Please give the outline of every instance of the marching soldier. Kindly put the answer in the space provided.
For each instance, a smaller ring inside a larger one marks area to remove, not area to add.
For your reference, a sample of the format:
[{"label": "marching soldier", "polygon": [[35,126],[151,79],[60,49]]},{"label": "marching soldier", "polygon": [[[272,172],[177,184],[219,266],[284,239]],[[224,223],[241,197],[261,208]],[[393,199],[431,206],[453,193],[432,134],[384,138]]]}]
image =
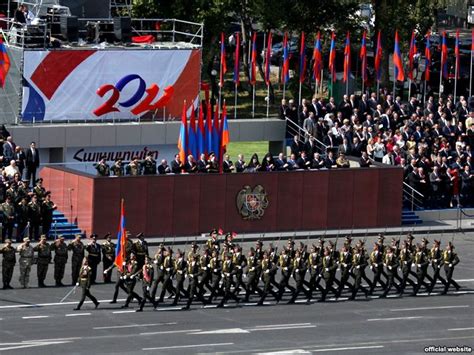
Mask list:
[{"label": "marching soldier", "polygon": [[308,302],[310,301],[312,296],[310,292],[304,287],[304,281],[307,268],[306,269],[306,264],[305,260],[302,256],[302,252],[299,248],[295,253],[295,258],[293,261],[293,266],[292,268],[293,272],[293,276],[296,282],[296,286],[295,291],[292,296],[288,304],[293,304],[297,298],[302,291],[306,296]]},{"label": "marching soldier", "polygon": [[101,244],[102,255],[102,259],[104,272],[104,283],[111,283],[112,271],[110,268],[113,264],[115,259],[115,251],[116,245],[111,240],[111,234],[107,233],[105,242]]},{"label": "marching soldier", "polygon": [[401,294],[402,295],[408,283],[413,287],[413,291],[416,287],[416,283],[411,280],[409,276],[411,271],[412,259],[412,255],[409,241],[405,239],[404,243],[404,247],[400,250],[400,254],[399,258],[401,267],[402,275],[402,280],[400,284]]},{"label": "marching soldier", "polygon": [[334,288],[333,285],[337,268],[336,260],[332,257],[331,248],[325,248],[324,252],[324,256],[322,260],[322,270],[323,276],[325,283],[325,287],[322,293],[322,298],[318,301],[323,302],[326,300],[327,295],[330,291],[334,293],[335,297],[337,297],[338,293],[337,289]]},{"label": "marching soldier", "polygon": [[[114,291],[113,298],[110,304],[114,304],[117,303],[118,294],[120,289],[122,289],[128,296],[128,291],[125,285],[125,276],[127,272],[126,266],[127,264],[128,263],[124,262],[123,263],[120,267],[115,264],[115,263],[111,265],[108,269],[104,270],[104,275],[113,270],[111,269],[117,268],[117,279],[114,287]],[[140,302],[141,298],[137,298],[137,301]]]},{"label": "marching soldier", "polygon": [[15,208],[12,202],[12,198],[8,195],[5,202],[1,205],[1,209],[3,213],[2,228],[2,243],[6,242],[5,241],[5,236],[10,240],[13,236],[13,229],[15,221]]},{"label": "marching soldier", "polygon": [[61,234],[58,239],[51,245],[51,250],[55,252],[54,259],[54,275],[56,286],[64,286],[62,279],[64,278],[65,268],[67,263],[68,257],[68,248],[64,241],[64,238]]},{"label": "marching soldier", "polygon": [[85,254],[85,247],[81,240],[81,235],[77,234],[72,242],[68,244],[68,250],[72,250],[71,266],[72,275],[71,273],[72,280],[72,285],[74,286],[78,280],[79,274]]},{"label": "marching soldier", "polygon": [[172,283],[172,278],[174,274],[174,270],[173,269],[174,265],[173,256],[173,251],[169,246],[165,253],[165,256],[163,264],[164,272],[164,277],[162,289],[158,303],[162,303],[163,301],[167,290],[170,294],[175,294],[176,291]]},{"label": "marching soldier", "polygon": [[218,308],[222,308],[227,301],[231,298],[238,304],[240,300],[237,296],[235,290],[231,292],[231,287],[234,283],[233,277],[235,274],[235,266],[232,262],[232,255],[229,253],[225,255],[225,258],[222,264],[223,284],[224,291],[224,295],[221,301],[217,306]]},{"label": "marching soldier", "polygon": [[130,256],[134,250],[134,244],[131,239],[131,233],[128,231],[126,231],[127,239],[126,237],[125,246],[125,256],[126,260],[130,260]]},{"label": "marching soldier", "polygon": [[448,291],[450,285],[453,285],[456,289],[457,292],[460,288],[459,284],[452,279],[454,268],[460,261],[458,255],[454,251],[454,245],[449,241],[447,248],[443,253],[443,257],[444,267],[446,275],[446,280],[445,287],[442,294],[446,294]]},{"label": "marching soldier", "polygon": [[141,270],[138,267],[138,263],[134,254],[132,253],[128,262],[124,268],[124,274],[122,277],[124,281],[127,290],[128,296],[125,303],[121,308],[128,308],[130,303],[134,297],[136,298],[140,305],[143,300],[139,295],[134,292],[134,288],[136,284],[136,279]]},{"label": "marching soldier", "polygon": [[39,202],[38,201],[39,197],[36,196],[38,195],[33,195],[31,199],[31,201],[28,205],[28,210],[29,210],[28,214],[30,223],[30,236],[34,241],[38,240],[39,234],[39,226],[40,228],[42,214],[41,213],[41,206]]},{"label": "marching soldier", "polygon": [[432,281],[430,292],[432,292],[435,286],[438,279],[444,284],[442,285],[446,285],[446,280],[440,276],[441,267],[443,266],[443,253],[440,247],[440,241],[436,240],[434,240],[434,242],[433,246],[430,251],[429,256],[433,270],[433,283]]},{"label": "marching soldier", "polygon": [[356,245],[356,247],[361,249],[361,254],[363,255],[365,260],[365,264],[364,268],[361,267],[362,270],[361,277],[368,285],[369,287],[369,290],[372,285],[372,282],[367,276],[365,272],[365,269],[368,265],[369,259],[369,255],[365,247],[365,241],[363,240],[359,240]]},{"label": "marching soldier", "polygon": [[201,296],[204,296],[206,291],[205,288],[207,288],[212,293],[212,289],[210,284],[212,280],[212,272],[210,266],[210,262],[211,258],[209,254],[209,249],[205,248],[202,256],[198,258],[200,270],[200,281],[198,285]]},{"label": "marching soldier", "polygon": [[177,257],[174,261],[174,270],[176,277],[175,296],[173,306],[176,306],[182,294],[187,298],[187,292],[184,288],[184,284],[186,273],[187,266],[187,262],[184,257],[184,253],[178,249],[177,253]]},{"label": "marching soldier", "polygon": [[145,238],[144,233],[139,233],[136,237],[139,239],[133,243],[133,253],[135,254],[139,269],[144,265],[145,260],[145,256],[148,256],[149,254],[148,244],[145,240]]},{"label": "marching soldier", "polygon": [[2,273],[3,289],[14,289],[10,285],[11,280],[13,275],[14,267],[16,263],[16,257],[15,253],[16,251],[12,244],[11,239],[7,239],[4,246],[0,250],[0,254],[3,254],[2,267]]},{"label": "marching soldier", "polygon": [[211,251],[215,249],[218,250],[219,250],[218,234],[218,230],[217,229],[213,229],[210,233],[209,237],[207,240],[206,244],[207,248]]},{"label": "marching soldier", "polygon": [[236,283],[235,281],[236,294],[239,294],[240,288],[241,286],[246,293],[246,286],[244,282],[243,281],[243,271],[247,264],[247,261],[245,256],[243,255],[241,246],[235,246],[234,249],[234,253],[232,257],[232,262],[235,268],[235,277]]},{"label": "marching soldier", "polygon": [[101,247],[97,242],[97,235],[92,233],[91,238],[91,242],[87,245],[86,250],[88,253],[88,264],[91,269],[90,281],[92,285],[96,283],[97,271],[98,264],[100,263],[101,259]]},{"label": "marching soldier", "polygon": [[206,302],[199,291],[198,284],[198,276],[200,272],[199,258],[199,254],[194,254],[191,260],[188,261],[187,270],[187,274],[189,282],[188,285],[188,300],[186,306],[182,309],[186,310],[190,309],[190,307],[195,296],[197,296],[199,300],[205,304]]},{"label": "marching soldier", "polygon": [[79,276],[78,281],[75,285],[81,287],[82,291],[82,295],[79,303],[74,310],[79,311],[82,306],[84,302],[86,297],[88,297],[94,303],[96,310],[99,305],[99,302],[90,292],[92,269],[88,264],[88,259],[84,258],[79,272]]},{"label": "marching soldier", "polygon": [[152,286],[154,274],[154,267],[149,256],[145,256],[145,263],[142,267],[141,273],[142,287],[142,296],[139,309],[136,310],[136,312],[142,312],[145,304],[148,299],[152,303],[153,307],[156,307],[155,299],[151,296],[150,291]]},{"label": "marching soldier", "polygon": [[422,245],[418,244],[416,249],[416,253],[414,257],[414,264],[411,266],[416,266],[417,283],[414,289],[413,295],[416,296],[422,284],[426,289],[429,293],[431,288],[431,283],[424,282],[427,275],[427,270],[429,262],[427,255],[423,251]]},{"label": "marching soldier", "polygon": [[29,277],[31,269],[31,266],[33,262],[34,252],[33,248],[30,244],[30,239],[27,237],[23,239],[23,243],[19,246],[18,245],[17,251],[19,252],[20,278],[19,277],[20,284],[23,288],[27,288],[29,283]]},{"label": "marching soldier", "polygon": [[350,244],[346,243],[345,244],[342,249],[342,251],[339,255],[339,266],[341,273],[340,284],[338,290],[338,296],[339,298],[346,284],[352,291],[353,287],[348,281],[351,274],[352,262],[352,254],[349,248]]},{"label": "marching soldier", "polygon": [[255,251],[255,256],[258,260],[262,260],[263,258],[263,242],[261,240],[257,240],[256,242]]},{"label": "marching soldier", "polygon": [[[281,254],[279,258],[278,265],[280,267],[281,275],[279,286],[279,299],[281,299],[287,287],[290,290],[292,294],[296,291],[290,284],[289,286],[289,280],[291,276],[292,272],[291,267],[291,263],[292,263],[290,255],[291,255],[291,249],[283,249]],[[292,246],[292,240],[289,240],[287,246]]]},{"label": "marching soldier", "polygon": [[164,256],[165,248],[163,244],[161,244],[158,249],[155,255],[153,263],[156,265],[156,279],[154,280],[152,289],[151,294],[152,299],[155,300],[156,298],[156,294],[158,287],[159,284],[164,282],[164,274],[165,276],[164,266],[165,254]]},{"label": "marching soldier", "polygon": [[387,282],[386,287],[381,297],[384,298],[387,296],[393,286],[394,286],[400,294],[402,291],[401,289],[394,280],[397,275],[397,271],[399,264],[398,260],[394,252],[394,247],[386,247],[386,254],[384,258],[384,265],[386,269],[387,277]]},{"label": "marching soldier", "polygon": [[191,246],[191,250],[189,251],[187,255],[187,259],[188,261],[192,261],[194,257],[194,255],[198,255],[199,257],[198,251],[199,247],[196,242],[192,242]]},{"label": "marching soldier", "polygon": [[265,299],[269,292],[273,296],[278,303],[281,298],[279,294],[273,290],[271,283],[271,274],[276,271],[277,267],[272,261],[269,257],[268,252],[264,252],[262,261],[261,262],[261,277],[264,284],[263,292],[257,287],[257,292],[261,293],[261,297],[257,305],[263,305]]},{"label": "marching soldier", "polygon": [[370,266],[374,274],[374,277],[370,289],[369,294],[372,295],[374,290],[379,282],[381,286],[384,290],[386,287],[386,285],[381,279],[383,268],[383,253],[381,250],[382,247],[380,243],[375,243],[373,250],[370,255]]},{"label": "marching soldier", "polygon": [[308,266],[310,275],[309,284],[309,290],[311,294],[311,299],[313,293],[316,289],[316,288],[322,292],[324,290],[320,284],[321,277],[321,256],[319,250],[319,248],[314,245],[312,245],[310,253],[308,257]]},{"label": "marching soldier", "polygon": [[249,302],[250,295],[252,295],[257,291],[261,297],[262,296],[262,292],[260,288],[258,288],[259,274],[260,262],[255,255],[255,251],[252,246],[248,254],[247,263],[247,278],[246,293],[245,297],[244,302]]},{"label": "marching soldier", "polygon": [[218,251],[214,249],[212,252],[211,258],[209,263],[209,267],[211,271],[212,274],[211,279],[212,280],[211,287],[211,293],[208,300],[208,303],[212,303],[213,298],[221,293],[220,288],[220,281],[222,276],[221,272],[222,268],[221,262],[219,259],[218,254],[219,256]]},{"label": "marching soldier", "polygon": [[367,260],[362,244],[360,244],[355,247],[355,250],[352,261],[352,272],[354,276],[354,284],[352,294],[349,298],[349,300],[354,300],[356,297],[359,290],[363,291],[368,298],[369,292],[362,284],[362,280],[365,275],[365,269],[368,265]]},{"label": "marching soldier", "polygon": [[42,235],[39,244],[33,248],[36,253],[37,251],[37,269],[38,287],[43,288],[41,287],[46,287],[44,283],[47,273],[49,264],[52,258],[51,253],[51,249],[50,245],[45,241],[47,240],[45,235]]}]

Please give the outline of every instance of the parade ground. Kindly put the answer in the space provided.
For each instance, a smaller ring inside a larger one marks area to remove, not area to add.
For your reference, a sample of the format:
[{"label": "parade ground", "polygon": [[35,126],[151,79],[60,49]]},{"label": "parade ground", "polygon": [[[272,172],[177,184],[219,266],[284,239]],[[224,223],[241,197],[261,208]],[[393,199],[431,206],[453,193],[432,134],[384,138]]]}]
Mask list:
[{"label": "parade ground", "polygon": [[[72,293],[62,304],[61,300],[70,290],[70,265],[67,266],[65,282],[69,286],[36,288],[36,267],[33,266],[29,289],[18,289],[18,267],[12,285],[16,289],[3,291],[0,295],[0,351],[8,353],[63,354],[86,354],[96,352],[122,354],[150,353],[169,354],[204,353],[261,353],[300,354],[319,353],[364,354],[394,354],[403,353],[418,354],[435,351],[431,347],[446,347],[459,346],[458,350],[471,351],[474,346],[474,232],[465,233],[429,235],[430,247],[435,239],[440,239],[442,248],[452,239],[461,261],[454,270],[454,279],[462,286],[458,292],[451,287],[447,295],[440,295],[442,288],[439,284],[431,294],[420,293],[415,297],[409,296],[409,292],[401,298],[392,293],[385,299],[379,299],[380,289],[367,299],[361,293],[355,301],[348,301],[347,290],[338,300],[329,297],[326,303],[316,302],[321,294],[317,293],[310,304],[300,297],[294,305],[287,305],[288,293],[279,304],[270,296],[263,306],[256,306],[257,296],[238,306],[232,301],[223,308],[215,308],[216,304],[204,306],[196,300],[189,311],[182,311],[183,301],[176,307],[171,306],[172,300],[167,300],[155,310],[149,305],[140,313],[136,313],[137,303],[132,303],[130,308],[121,310],[125,294],[120,291],[118,304],[109,304],[112,297],[114,284],[98,284],[91,287],[91,292],[101,302],[97,310],[91,302],[86,302],[80,311],[73,312],[81,292]],[[45,285],[53,285],[52,264]],[[376,237],[369,237],[365,245],[370,248]],[[243,244],[244,252],[253,246],[252,242]],[[274,241],[282,247],[287,240]],[[157,249],[153,246],[150,251],[152,256]],[[422,238],[415,234],[416,242]],[[317,241],[307,240],[306,244]]]}]

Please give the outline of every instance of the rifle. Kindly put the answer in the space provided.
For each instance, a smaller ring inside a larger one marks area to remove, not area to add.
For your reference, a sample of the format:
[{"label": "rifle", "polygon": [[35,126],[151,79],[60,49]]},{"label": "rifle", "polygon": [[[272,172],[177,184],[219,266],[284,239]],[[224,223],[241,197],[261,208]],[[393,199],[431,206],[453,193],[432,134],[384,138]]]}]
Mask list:
[{"label": "rifle", "polygon": [[73,292],[74,294],[78,286],[78,284],[76,284],[61,300],[59,303],[63,303]]}]

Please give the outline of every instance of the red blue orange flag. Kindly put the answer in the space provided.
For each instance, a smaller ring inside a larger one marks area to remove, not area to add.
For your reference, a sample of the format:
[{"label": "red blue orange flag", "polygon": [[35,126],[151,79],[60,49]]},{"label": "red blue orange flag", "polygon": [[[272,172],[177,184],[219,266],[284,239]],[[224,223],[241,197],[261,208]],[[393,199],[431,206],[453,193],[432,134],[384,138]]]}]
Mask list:
[{"label": "red blue orange flag", "polygon": [[336,79],[336,74],[335,61],[336,55],[335,38],[335,34],[334,31],[331,35],[330,51],[329,56],[329,63],[328,67],[333,83]]},{"label": "red blue orange flag", "polygon": [[395,80],[401,81],[405,81],[403,64],[399,43],[399,38],[398,31],[396,31],[395,36],[395,42],[394,47],[393,60],[395,76]]},{"label": "red blue orange flag", "polygon": [[229,144],[230,140],[229,130],[228,126],[227,117],[227,110],[225,102],[224,101],[223,109],[221,115],[221,123],[220,130],[221,128],[220,147],[219,162],[220,172],[222,172],[223,167],[222,165],[223,157],[226,151],[227,145]]},{"label": "red blue orange flag", "polygon": [[448,79],[448,52],[446,40],[446,34],[445,30],[442,34],[441,53],[441,60],[442,76],[446,79]]},{"label": "red blue orange flag", "polygon": [[381,80],[381,68],[382,54],[383,56],[382,50],[381,35],[381,31],[379,30],[377,38],[377,43],[375,57],[375,65],[376,79],[379,83]]},{"label": "red blue orange flag", "polygon": [[409,67],[408,76],[410,80],[414,79],[413,73],[414,67],[414,57],[417,53],[416,38],[415,32],[413,29],[410,42],[409,57]]},{"label": "red blue orange flag", "polygon": [[350,38],[350,34],[351,33],[347,32],[345,44],[344,53],[344,66],[343,81],[346,82],[349,78],[351,66],[351,57]]},{"label": "red blue orange flag", "polygon": [[212,140],[212,129],[213,131],[212,122],[212,107],[209,99],[207,102],[206,127],[206,152],[208,156],[212,151],[213,149]]},{"label": "red blue orange flag", "polygon": [[235,35],[236,46],[234,56],[234,75],[233,80],[236,85],[238,85],[240,80],[239,73],[240,75],[240,34],[238,31]]},{"label": "red blue orange flag", "polygon": [[121,271],[123,270],[123,265],[126,261],[126,250],[127,235],[125,225],[125,216],[124,203],[124,199],[122,199],[121,202],[120,220],[119,225],[117,237],[117,242],[115,252],[115,260],[114,262],[117,268]]},{"label": "red blue orange flag", "polygon": [[256,38],[256,32],[253,32],[252,39],[251,59],[251,64],[250,81],[251,85],[255,85],[256,83],[256,71],[257,57]]},{"label": "red blue orange flag", "polygon": [[0,87],[4,87],[6,82],[6,78],[8,74],[10,67],[10,60],[4,44],[3,41],[2,35],[0,35]]},{"label": "red blue orange flag", "polygon": [[322,53],[322,47],[320,37],[320,32],[318,32],[316,38],[314,46],[313,55],[313,79],[319,82],[321,81],[321,72],[323,68]]},{"label": "red blue orange flag", "polygon": [[265,81],[267,86],[271,85],[270,84],[270,65],[272,49],[272,33],[271,30],[268,34],[267,45],[265,56]]},{"label": "red blue orange flag", "polygon": [[225,44],[224,34],[222,31],[221,36],[220,56],[220,79],[219,86],[223,87],[224,83],[224,76],[227,71],[226,59]]},{"label": "red blue orange flag", "polygon": [[305,79],[306,73],[306,61],[305,38],[305,34],[303,31],[301,34],[300,52],[299,71],[299,79],[300,83],[303,83]]},{"label": "red blue orange flag", "polygon": [[455,47],[455,56],[457,72],[457,79],[461,78],[460,77],[460,50],[459,45],[460,47],[460,42],[459,37],[460,33],[459,28],[456,32]]},{"label": "red blue orange flag", "polygon": [[289,57],[288,38],[288,34],[289,33],[285,32],[283,42],[283,57],[282,76],[281,80],[284,84],[288,83],[289,79]]},{"label": "red blue orange flag", "polygon": [[195,157],[198,157],[197,136],[196,125],[195,110],[194,103],[193,103],[191,108],[191,112],[190,123],[188,130],[188,154],[192,154],[194,158]]},{"label": "red blue orange flag", "polygon": [[430,39],[430,33],[428,32],[426,36],[425,56],[425,81],[429,81],[430,79],[430,74],[431,58]]},{"label": "red blue orange flag", "polygon": [[212,132],[212,149],[216,156],[217,160],[218,162],[220,157],[220,155],[219,157],[220,147],[220,140],[219,119],[219,115],[217,105],[216,106],[214,110],[214,116]]},{"label": "red blue orange flag", "polygon": [[185,164],[184,163],[186,160],[186,155],[188,151],[188,144],[187,137],[188,133],[187,124],[186,107],[186,103],[184,100],[183,106],[181,123],[179,136],[178,143],[179,156],[181,163]]},{"label": "red blue orange flag", "polygon": [[362,77],[363,83],[367,82],[367,55],[366,36],[366,31],[364,30],[362,38],[360,53]]},{"label": "red blue orange flag", "polygon": [[204,121],[204,117],[203,106],[202,103],[199,107],[198,127],[197,136],[197,154],[196,159],[199,159],[200,155],[206,152],[206,147],[205,145],[206,139]]}]

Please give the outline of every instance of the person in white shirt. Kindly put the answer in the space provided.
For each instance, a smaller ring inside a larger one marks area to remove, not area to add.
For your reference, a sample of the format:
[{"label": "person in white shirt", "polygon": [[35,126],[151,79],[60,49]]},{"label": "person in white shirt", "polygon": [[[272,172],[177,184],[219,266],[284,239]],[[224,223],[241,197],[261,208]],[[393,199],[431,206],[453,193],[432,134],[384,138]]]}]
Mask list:
[{"label": "person in white shirt", "polygon": [[19,169],[16,164],[16,162],[15,160],[11,160],[10,163],[10,165],[5,168],[5,172],[8,178],[13,178],[15,174],[20,173]]}]

